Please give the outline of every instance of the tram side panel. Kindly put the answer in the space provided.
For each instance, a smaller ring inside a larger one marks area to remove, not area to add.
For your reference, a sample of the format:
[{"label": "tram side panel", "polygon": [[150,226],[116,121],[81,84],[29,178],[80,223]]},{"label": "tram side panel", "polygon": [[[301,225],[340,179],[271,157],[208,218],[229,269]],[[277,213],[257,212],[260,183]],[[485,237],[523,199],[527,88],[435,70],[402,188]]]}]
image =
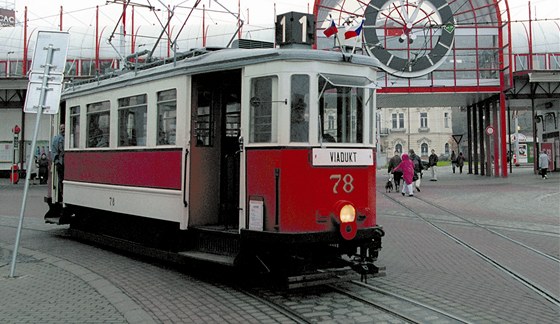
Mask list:
[{"label": "tram side panel", "polygon": [[177,222],[177,215],[181,215],[182,207],[180,203],[181,191],[181,176],[182,154],[180,148],[171,150],[137,151],[95,151],[91,152],[77,151],[68,151],[65,155],[66,170],[65,175],[64,200],[67,205],[72,205],[92,208],[119,213],[129,214]]}]

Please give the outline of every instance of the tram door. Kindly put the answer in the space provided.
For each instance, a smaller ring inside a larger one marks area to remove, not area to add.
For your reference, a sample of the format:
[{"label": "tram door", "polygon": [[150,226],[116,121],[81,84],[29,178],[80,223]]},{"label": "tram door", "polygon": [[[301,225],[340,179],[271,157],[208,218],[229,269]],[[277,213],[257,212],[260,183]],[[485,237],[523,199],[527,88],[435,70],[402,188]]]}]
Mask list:
[{"label": "tram door", "polygon": [[240,71],[228,71],[194,76],[192,84],[191,136],[190,155],[191,164],[190,171],[190,226],[215,225],[225,228],[236,228],[238,224],[239,178],[239,157],[241,73]]}]

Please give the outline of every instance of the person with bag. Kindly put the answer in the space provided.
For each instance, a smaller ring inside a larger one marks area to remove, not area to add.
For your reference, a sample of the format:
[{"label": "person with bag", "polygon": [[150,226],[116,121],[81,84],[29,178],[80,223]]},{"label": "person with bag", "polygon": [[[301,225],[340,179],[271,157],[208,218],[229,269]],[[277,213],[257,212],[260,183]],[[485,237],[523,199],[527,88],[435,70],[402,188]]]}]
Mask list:
[{"label": "person with bag", "polygon": [[410,149],[409,152],[408,156],[411,161],[412,161],[414,170],[414,184],[417,191],[419,192],[421,191],[420,189],[422,173],[423,168],[421,158],[417,155],[416,155],[413,149]]},{"label": "person with bag", "polygon": [[404,184],[401,192],[404,197],[407,193],[409,197],[414,196],[413,189],[413,180],[415,175],[414,166],[413,162],[409,158],[408,154],[402,154],[402,160],[392,171],[393,174],[399,171],[403,173]]}]

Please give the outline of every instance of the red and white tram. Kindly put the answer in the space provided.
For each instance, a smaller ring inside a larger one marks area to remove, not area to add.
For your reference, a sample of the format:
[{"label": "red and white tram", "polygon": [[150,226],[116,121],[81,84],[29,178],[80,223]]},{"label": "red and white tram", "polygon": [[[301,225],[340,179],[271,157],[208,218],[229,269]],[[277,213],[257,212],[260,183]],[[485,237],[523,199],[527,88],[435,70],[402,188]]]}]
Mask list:
[{"label": "red and white tram", "polygon": [[60,120],[66,124],[64,192],[58,198],[55,190],[48,217],[61,211],[72,228],[110,235],[175,252],[183,256],[229,264],[258,265],[264,269],[281,272],[289,275],[307,273],[323,268],[349,265],[363,273],[376,275],[380,269],[372,264],[380,249],[383,232],[376,219],[375,166],[375,85],[377,60],[364,56],[355,56],[349,61],[338,52],[296,49],[226,49],[215,51],[196,51],[181,60],[130,71],[108,78],[68,86],[62,97]]}]

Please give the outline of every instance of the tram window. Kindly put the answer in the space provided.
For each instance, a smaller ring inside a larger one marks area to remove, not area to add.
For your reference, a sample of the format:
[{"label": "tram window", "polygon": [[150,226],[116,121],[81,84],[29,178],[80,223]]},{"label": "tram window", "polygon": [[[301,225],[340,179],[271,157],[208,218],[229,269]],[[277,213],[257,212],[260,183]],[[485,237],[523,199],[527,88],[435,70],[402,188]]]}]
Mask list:
[{"label": "tram window", "polygon": [[79,146],[80,124],[80,106],[75,106],[70,108],[70,128],[69,147],[72,148],[78,148]]},{"label": "tram window", "polygon": [[209,147],[213,146],[214,136],[213,124],[214,122],[213,112],[211,108],[211,102],[212,100],[210,91],[199,90],[198,95],[198,106],[196,112],[195,132],[196,136],[196,147]]},{"label": "tram window", "polygon": [[118,124],[119,146],[146,146],[147,112],[147,95],[144,94],[118,99]]},{"label": "tram window", "polygon": [[291,118],[290,139],[293,142],[308,142],[309,138],[309,111],[308,107],[309,95],[309,75],[292,75],[291,80],[291,110],[290,114]]},{"label": "tram window", "polygon": [[241,123],[240,118],[241,106],[237,99],[227,103],[226,110],[226,137],[231,137],[235,138],[239,137],[240,133],[240,127]]},{"label": "tram window", "polygon": [[158,119],[157,125],[158,133],[157,145],[174,145],[176,142],[176,109],[177,103],[176,96],[177,92],[176,89],[162,91],[157,93]]},{"label": "tram window", "polygon": [[364,88],[352,87],[336,86],[321,77],[319,79],[319,92],[321,95],[319,102],[320,128],[320,141],[325,142],[350,143],[363,143]]},{"label": "tram window", "polygon": [[277,83],[275,77],[263,77],[259,78],[251,79],[250,126],[250,142],[255,143],[268,143],[272,142],[272,130],[273,111],[272,107],[273,101],[273,84]]},{"label": "tram window", "polygon": [[93,103],[87,105],[87,118],[88,122],[87,129],[88,139],[86,145],[88,148],[93,147],[109,147],[110,123],[110,101],[104,101],[102,102]]}]

